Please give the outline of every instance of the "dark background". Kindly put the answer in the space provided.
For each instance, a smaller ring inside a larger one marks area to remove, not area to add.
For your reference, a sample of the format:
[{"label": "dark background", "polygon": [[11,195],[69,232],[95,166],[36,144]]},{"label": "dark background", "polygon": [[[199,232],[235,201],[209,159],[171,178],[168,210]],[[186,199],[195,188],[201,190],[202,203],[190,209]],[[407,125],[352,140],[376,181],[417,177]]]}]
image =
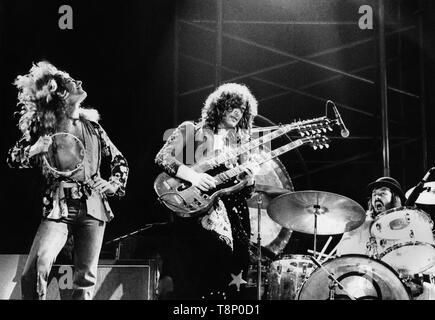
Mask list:
[{"label": "dark background", "polygon": [[[75,78],[83,81],[83,87],[89,94],[84,104],[98,109],[102,116],[101,123],[115,144],[127,158],[131,169],[125,199],[110,201],[116,217],[107,227],[105,241],[136,231],[150,224],[170,221],[170,217],[156,199],[152,183],[161,170],[154,164],[154,157],[162,145],[164,131],[185,120],[196,120],[206,97],[213,90],[215,46],[214,20],[216,15],[216,2],[209,0],[171,1],[163,0],[110,2],[92,1],[2,1],[0,6],[0,118],[2,130],[0,152],[4,161],[0,161],[3,188],[1,194],[0,253],[27,253],[40,219],[41,179],[38,172],[29,170],[16,171],[8,168],[5,161],[7,152],[19,136],[14,114],[17,93],[12,83],[17,75],[27,73],[32,63],[46,59]],[[324,115],[326,99],[335,101],[351,133],[349,139],[341,139],[337,131],[333,135],[330,149],[317,152],[305,147],[281,157],[296,190],[313,189],[341,194],[357,201],[365,208],[366,197],[365,188],[369,182],[383,175],[377,34],[376,16],[373,30],[358,29],[358,7],[364,4],[371,5],[376,13],[378,1],[330,1],[239,0],[223,1],[224,19],[237,22],[224,24],[223,51],[223,80],[247,83],[259,101],[259,113],[273,123],[288,123],[296,119],[307,119]],[[391,158],[391,175],[401,182],[405,190],[415,185],[434,162],[435,151],[433,125],[435,100],[433,96],[434,78],[435,3],[428,1],[386,1],[388,84],[411,94],[388,90]],[[166,229],[158,224],[142,232],[143,248],[164,246]],[[58,7],[67,3],[73,7],[73,30],[60,30],[58,26]],[[294,60],[290,54],[376,82],[369,83],[305,62],[296,62],[275,69],[271,66]],[[423,118],[419,98],[424,88],[426,93]],[[419,41],[418,18],[422,16],[422,31],[423,47]],[[176,11],[178,19],[178,47],[174,45]],[[256,118],[256,126],[269,125],[265,118]],[[271,68],[266,71],[234,79],[242,74],[248,74],[264,68]],[[422,135],[423,123],[427,128],[426,140]],[[113,252],[111,246],[104,246],[104,252]],[[174,66],[179,68],[174,82]],[[253,25],[247,21],[264,21]],[[176,88],[179,94],[173,99]]]}]

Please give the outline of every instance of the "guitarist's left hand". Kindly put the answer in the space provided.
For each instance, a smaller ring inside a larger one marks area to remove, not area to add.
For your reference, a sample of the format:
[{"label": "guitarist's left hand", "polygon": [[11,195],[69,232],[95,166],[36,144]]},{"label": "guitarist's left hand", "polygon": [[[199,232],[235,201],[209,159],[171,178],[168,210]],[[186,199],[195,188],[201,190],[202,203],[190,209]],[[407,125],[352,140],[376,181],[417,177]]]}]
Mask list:
[{"label": "guitarist's left hand", "polygon": [[253,185],[255,183],[255,179],[254,176],[260,171],[260,167],[259,165],[255,165],[251,164],[245,171],[247,174],[247,178],[246,176],[247,182],[247,186]]}]

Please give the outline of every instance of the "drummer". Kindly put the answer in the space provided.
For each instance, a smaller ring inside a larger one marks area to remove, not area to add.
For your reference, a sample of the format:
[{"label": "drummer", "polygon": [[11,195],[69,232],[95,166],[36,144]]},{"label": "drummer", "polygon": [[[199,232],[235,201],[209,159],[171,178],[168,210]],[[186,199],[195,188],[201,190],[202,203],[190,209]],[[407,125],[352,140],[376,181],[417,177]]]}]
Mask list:
[{"label": "drummer", "polygon": [[349,232],[344,233],[341,240],[338,245],[337,250],[337,255],[340,256],[346,254],[356,254],[371,255],[369,243],[370,239],[370,227],[375,217],[386,210],[402,206],[406,200],[404,193],[399,182],[393,178],[389,177],[381,177],[367,186],[367,190],[369,194],[370,198],[368,202],[368,208],[365,222],[357,228]]},{"label": "drummer", "polygon": [[[398,181],[390,177],[381,177],[367,186],[368,192],[370,196],[368,203],[368,208],[365,222],[357,228],[349,232],[344,233],[341,240],[338,245],[337,250],[337,256],[348,254],[359,254],[371,256],[375,253],[370,248],[370,227],[376,216],[389,209],[400,207],[405,203],[406,198]],[[408,282],[407,284],[416,300],[435,300],[435,285],[419,278],[419,280],[414,279],[412,282]]]}]

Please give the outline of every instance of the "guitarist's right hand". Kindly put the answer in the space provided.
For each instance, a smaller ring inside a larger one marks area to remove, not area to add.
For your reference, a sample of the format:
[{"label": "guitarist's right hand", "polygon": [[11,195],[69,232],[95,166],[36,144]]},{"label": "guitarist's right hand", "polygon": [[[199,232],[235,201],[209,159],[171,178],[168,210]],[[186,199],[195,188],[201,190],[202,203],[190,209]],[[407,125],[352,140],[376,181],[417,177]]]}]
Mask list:
[{"label": "guitarist's right hand", "polygon": [[184,165],[183,165],[181,166],[180,166],[177,173],[177,177],[188,181],[194,186],[198,188],[202,191],[207,191],[211,189],[216,188],[216,180],[211,176],[205,173],[199,173],[188,167]]},{"label": "guitarist's right hand", "polygon": [[195,173],[189,181],[190,183],[191,181],[192,185],[198,188],[203,191],[208,191],[208,190],[216,188],[216,183],[214,178],[209,175],[205,173],[199,173],[195,172]]}]

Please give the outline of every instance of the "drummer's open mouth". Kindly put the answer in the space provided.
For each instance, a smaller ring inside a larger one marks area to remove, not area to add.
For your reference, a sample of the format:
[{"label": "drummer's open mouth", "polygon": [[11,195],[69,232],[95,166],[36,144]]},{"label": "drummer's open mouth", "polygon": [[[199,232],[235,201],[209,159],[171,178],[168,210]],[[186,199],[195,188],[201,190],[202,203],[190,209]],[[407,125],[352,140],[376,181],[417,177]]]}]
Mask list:
[{"label": "drummer's open mouth", "polygon": [[376,204],[375,205],[376,209],[380,210],[381,209],[384,207],[383,203],[379,201],[374,203]]}]

